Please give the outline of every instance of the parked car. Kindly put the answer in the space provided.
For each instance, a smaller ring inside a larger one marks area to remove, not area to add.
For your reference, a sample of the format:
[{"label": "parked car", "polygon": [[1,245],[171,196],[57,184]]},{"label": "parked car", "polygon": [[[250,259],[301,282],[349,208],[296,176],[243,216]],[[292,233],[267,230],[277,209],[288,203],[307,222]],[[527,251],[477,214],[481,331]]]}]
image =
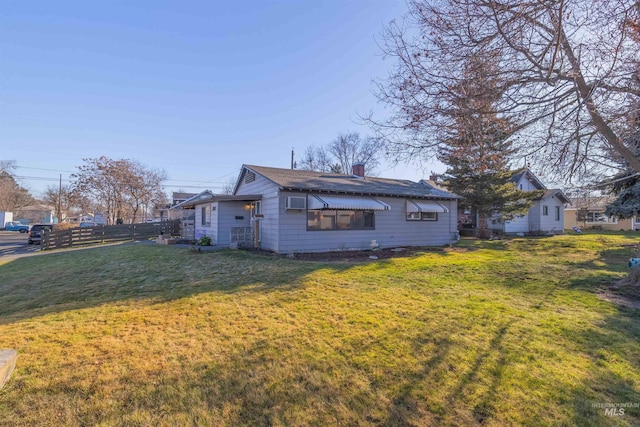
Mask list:
[{"label": "parked car", "polygon": [[29,232],[30,228],[30,226],[17,221],[11,221],[6,223],[5,228],[6,231],[18,231],[21,233],[25,233]]},{"label": "parked car", "polygon": [[81,222],[79,225],[79,227],[95,227],[97,224],[94,222]]},{"label": "parked car", "polygon": [[51,231],[53,230],[53,224],[36,224],[31,227],[31,229],[29,233],[28,244],[32,244],[36,243],[40,244],[42,239],[42,230],[46,230]]}]

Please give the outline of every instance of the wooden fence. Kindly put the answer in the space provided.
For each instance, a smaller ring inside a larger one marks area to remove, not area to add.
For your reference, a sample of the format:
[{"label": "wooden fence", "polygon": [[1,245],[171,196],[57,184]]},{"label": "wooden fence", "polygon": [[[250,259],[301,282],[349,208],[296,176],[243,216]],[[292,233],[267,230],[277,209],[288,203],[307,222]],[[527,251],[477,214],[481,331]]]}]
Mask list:
[{"label": "wooden fence", "polygon": [[162,234],[166,236],[176,236],[180,234],[180,220],[173,220],[156,223],[147,223],[133,224],[113,225],[90,227],[79,227],[62,230],[57,230],[49,231],[43,230],[41,246],[42,250],[106,243],[154,238]]}]

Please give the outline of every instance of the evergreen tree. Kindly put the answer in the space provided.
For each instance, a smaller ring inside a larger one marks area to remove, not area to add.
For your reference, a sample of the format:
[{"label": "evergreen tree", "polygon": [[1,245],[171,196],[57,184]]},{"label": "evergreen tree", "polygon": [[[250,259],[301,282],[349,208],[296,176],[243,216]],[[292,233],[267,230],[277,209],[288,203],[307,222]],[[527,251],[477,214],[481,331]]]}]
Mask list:
[{"label": "evergreen tree", "polygon": [[519,190],[511,180],[513,173],[509,167],[510,157],[514,152],[510,138],[516,126],[507,119],[501,118],[497,112],[496,105],[500,100],[502,93],[500,85],[499,71],[496,65],[498,58],[485,54],[471,54],[466,64],[462,79],[451,92],[452,96],[449,105],[451,121],[438,156],[440,161],[448,166],[445,175],[446,184],[449,190],[465,198],[459,204],[460,210],[471,210],[479,215],[479,237],[489,237],[487,218],[497,214],[501,221],[511,220],[518,215],[526,214],[531,205],[533,199],[539,196],[539,192],[526,192]]}]

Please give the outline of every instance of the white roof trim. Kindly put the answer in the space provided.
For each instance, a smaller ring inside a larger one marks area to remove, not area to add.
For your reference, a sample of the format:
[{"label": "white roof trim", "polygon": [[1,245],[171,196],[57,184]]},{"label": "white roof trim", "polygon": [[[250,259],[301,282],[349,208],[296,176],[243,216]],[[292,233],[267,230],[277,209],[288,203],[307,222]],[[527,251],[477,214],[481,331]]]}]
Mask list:
[{"label": "white roof trim", "polygon": [[443,205],[439,203],[434,201],[414,200],[407,200],[407,213],[424,212],[430,212],[445,213],[449,212],[449,209]]},{"label": "white roof trim", "polygon": [[389,205],[376,199],[360,197],[332,196],[323,195],[310,195],[309,200],[309,210],[324,209],[349,210],[374,210],[381,211],[392,209]]}]

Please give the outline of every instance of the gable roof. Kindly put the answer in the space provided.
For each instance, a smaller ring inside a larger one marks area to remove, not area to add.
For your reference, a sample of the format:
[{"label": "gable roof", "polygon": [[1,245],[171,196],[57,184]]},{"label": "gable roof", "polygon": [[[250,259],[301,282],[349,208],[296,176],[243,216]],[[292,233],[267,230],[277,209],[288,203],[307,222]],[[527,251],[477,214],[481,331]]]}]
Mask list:
[{"label": "gable roof", "polygon": [[183,201],[172,206],[170,209],[177,209],[190,208],[194,206],[198,202],[203,199],[209,198],[214,196],[214,193],[209,190],[205,190],[198,194],[192,196]]},{"label": "gable roof", "polygon": [[372,195],[394,197],[410,197],[430,199],[457,199],[461,197],[447,191],[435,187],[425,182],[416,183],[412,181],[373,177],[363,177],[341,174],[267,167],[244,164],[233,193],[235,194],[247,171],[251,171],[262,176],[277,185],[281,190],[290,191],[323,192],[339,194]]},{"label": "gable roof", "polygon": [[209,190],[205,190],[197,195],[188,199],[181,203],[170,208],[173,209],[190,209],[199,204],[222,201],[241,201],[245,202],[261,200],[262,195],[232,195],[224,194],[216,195]]},{"label": "gable roof", "polygon": [[567,204],[571,204],[571,200],[559,189],[549,189],[544,192],[544,194],[539,198],[541,199],[545,199],[554,197],[554,196],[559,198],[562,203]]},{"label": "gable roof", "polygon": [[516,184],[521,181],[523,177],[530,181],[537,189],[542,190],[547,190],[546,186],[533,174],[529,168],[525,168],[514,172],[514,175],[511,177],[510,181]]}]

